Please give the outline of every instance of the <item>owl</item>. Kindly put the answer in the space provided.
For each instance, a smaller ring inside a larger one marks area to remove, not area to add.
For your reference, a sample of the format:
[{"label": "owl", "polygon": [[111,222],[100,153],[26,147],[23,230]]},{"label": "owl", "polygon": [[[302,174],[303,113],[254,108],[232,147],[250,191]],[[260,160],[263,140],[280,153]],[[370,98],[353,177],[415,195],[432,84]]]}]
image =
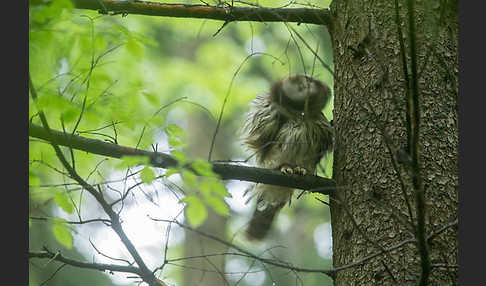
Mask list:
[{"label": "owl", "polygon": [[[331,151],[333,146],[333,128],[321,111],[328,101],[331,95],[329,87],[320,81],[312,77],[304,75],[290,75],[274,83],[271,88],[270,93],[257,96],[250,104],[250,110],[247,115],[243,126],[244,142],[248,149],[255,153],[257,167],[281,170],[284,174],[294,174],[303,175],[315,173],[316,166],[324,155]],[[256,206],[246,232],[247,237],[251,240],[262,240],[268,232],[276,214],[286,203],[290,202],[294,189],[278,186],[262,184],[256,184],[251,187],[251,198],[256,197]]]}]

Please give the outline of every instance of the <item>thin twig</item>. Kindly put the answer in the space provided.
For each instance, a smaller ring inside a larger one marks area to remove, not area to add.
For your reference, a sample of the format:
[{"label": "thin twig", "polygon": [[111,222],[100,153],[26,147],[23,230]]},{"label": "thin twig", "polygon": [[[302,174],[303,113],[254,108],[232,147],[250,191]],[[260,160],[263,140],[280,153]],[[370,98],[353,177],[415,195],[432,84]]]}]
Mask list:
[{"label": "thin twig", "polygon": [[76,225],[79,224],[84,224],[96,222],[100,222],[108,225],[112,222],[111,221],[107,219],[94,219],[75,221],[54,221],[58,218],[52,217],[42,217],[30,216],[29,219],[41,221],[53,221],[56,223],[63,223]]},{"label": "thin twig", "polygon": [[212,139],[209,152],[208,153],[208,161],[211,161],[212,154],[214,147],[215,141],[221,124],[222,118],[227,101],[229,98],[234,81],[239,72],[246,62],[252,57],[258,55],[262,55],[269,56],[273,58],[278,61],[280,61],[280,60],[272,55],[266,53],[260,52],[255,52],[250,54],[241,62],[241,63],[238,67],[233,75],[229,86],[222,105],[218,118],[217,123]]},{"label": "thin twig", "polygon": [[92,263],[84,262],[68,258],[59,253],[53,253],[49,251],[29,251],[28,255],[30,259],[31,258],[40,258],[51,259],[73,266],[81,268],[91,269],[103,271],[108,271],[130,273],[141,275],[139,267],[110,264],[96,263]]},{"label": "thin twig", "polygon": [[[109,216],[111,223],[111,227],[119,237],[126,248],[136,262],[139,267],[139,273],[141,278],[151,286],[156,284],[157,279],[148,268],[135,247],[126,235],[122,228],[119,216],[105,200],[101,192],[98,192],[93,186],[89,184],[82,178],[79,175],[69,164],[62,152],[55,139],[53,139],[52,132],[43,111],[39,109],[39,116],[42,122],[43,127],[47,133],[51,144],[60,162],[68,172],[71,178],[76,181],[93,196],[103,209],[105,213]],[[33,100],[37,105],[37,95],[36,90],[33,84],[32,79],[29,72],[29,89]]]},{"label": "thin twig", "polygon": [[102,256],[112,260],[124,262],[131,266],[132,264],[133,266],[133,262],[129,262],[129,261],[125,259],[115,258],[107,255],[103,253],[99,250],[98,249],[91,240],[89,237],[89,241],[91,245],[95,250],[98,254],[102,255]]},{"label": "thin twig", "polygon": [[211,239],[220,243],[224,245],[232,248],[246,255],[251,258],[255,259],[270,265],[287,269],[291,269],[299,272],[318,273],[322,273],[328,275],[332,277],[333,275],[333,270],[314,269],[295,267],[289,264],[285,263],[277,262],[274,260],[260,257],[240,247],[211,234],[202,231],[191,227],[181,223],[176,220],[172,220],[158,219],[150,217],[152,220],[157,221],[166,222],[170,222],[174,223],[183,228],[194,232],[200,235]]},{"label": "thin twig", "polygon": [[63,263],[65,264],[63,264],[56,269],[49,278],[48,278],[40,284],[38,285],[41,286],[46,285],[49,281],[53,279],[55,275],[67,265],[67,264]]}]

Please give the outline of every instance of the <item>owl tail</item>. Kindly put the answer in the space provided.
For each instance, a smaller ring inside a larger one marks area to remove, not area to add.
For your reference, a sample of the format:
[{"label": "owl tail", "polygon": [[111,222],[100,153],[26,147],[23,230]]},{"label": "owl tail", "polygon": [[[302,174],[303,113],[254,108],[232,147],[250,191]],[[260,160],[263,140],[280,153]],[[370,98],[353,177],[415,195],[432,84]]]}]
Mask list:
[{"label": "owl tail", "polygon": [[262,240],[267,234],[271,227],[273,221],[277,213],[286,203],[274,204],[270,204],[263,201],[259,201],[254,211],[248,227],[246,231],[246,234],[249,240]]}]

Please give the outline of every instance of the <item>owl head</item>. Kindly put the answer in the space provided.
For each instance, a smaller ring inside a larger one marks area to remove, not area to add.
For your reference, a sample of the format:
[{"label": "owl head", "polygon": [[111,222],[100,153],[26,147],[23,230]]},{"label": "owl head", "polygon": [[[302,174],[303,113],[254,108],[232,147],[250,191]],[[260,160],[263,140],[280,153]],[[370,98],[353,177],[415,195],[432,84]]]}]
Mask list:
[{"label": "owl head", "polygon": [[322,82],[310,76],[298,74],[299,75],[290,75],[277,82],[272,86],[270,94],[270,100],[286,113],[299,114],[310,116],[312,117],[319,114],[330,98],[330,89]]}]

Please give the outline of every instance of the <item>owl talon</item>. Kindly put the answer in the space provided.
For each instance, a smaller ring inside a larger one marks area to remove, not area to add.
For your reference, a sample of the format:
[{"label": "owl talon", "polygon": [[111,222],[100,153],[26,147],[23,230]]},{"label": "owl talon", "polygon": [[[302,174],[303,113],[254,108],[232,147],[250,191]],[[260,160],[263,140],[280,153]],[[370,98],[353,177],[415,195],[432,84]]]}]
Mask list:
[{"label": "owl talon", "polygon": [[294,173],[298,175],[305,176],[307,174],[307,170],[305,168],[297,166],[298,167],[296,167],[293,169]]},{"label": "owl talon", "polygon": [[290,166],[286,165],[283,165],[280,169],[281,172],[287,175],[293,175],[294,173],[294,168],[293,170]]}]

